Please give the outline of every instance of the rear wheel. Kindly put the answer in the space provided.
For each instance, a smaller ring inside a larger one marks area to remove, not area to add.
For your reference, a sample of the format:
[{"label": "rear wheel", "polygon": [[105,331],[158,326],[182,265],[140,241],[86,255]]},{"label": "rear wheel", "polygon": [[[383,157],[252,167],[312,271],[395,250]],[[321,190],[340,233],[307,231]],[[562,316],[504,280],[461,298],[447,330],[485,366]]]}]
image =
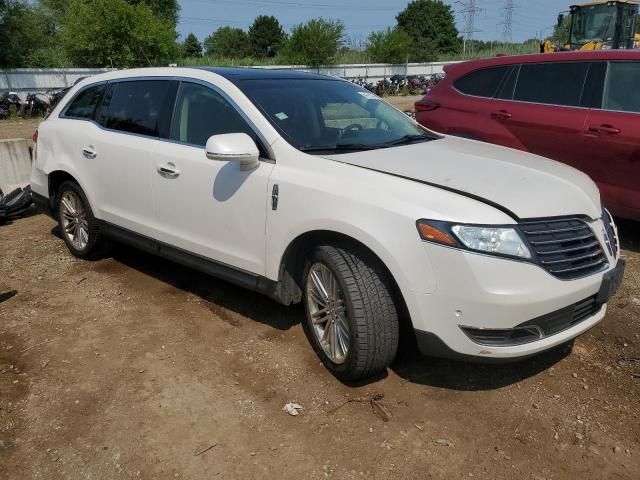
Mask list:
[{"label": "rear wheel", "polygon": [[104,246],[104,241],[100,234],[99,228],[88,201],[82,189],[74,181],[64,181],[58,191],[58,218],[60,233],[71,253],[80,258],[91,258],[98,254]]},{"label": "rear wheel", "polygon": [[331,246],[320,246],[313,251],[307,263],[304,275],[304,300],[306,313],[305,332],[315,351],[329,370],[340,379],[354,380],[374,375],[386,369],[393,360],[397,352],[399,331],[398,315],[385,274],[377,263],[364,253],[353,253],[347,250]]}]

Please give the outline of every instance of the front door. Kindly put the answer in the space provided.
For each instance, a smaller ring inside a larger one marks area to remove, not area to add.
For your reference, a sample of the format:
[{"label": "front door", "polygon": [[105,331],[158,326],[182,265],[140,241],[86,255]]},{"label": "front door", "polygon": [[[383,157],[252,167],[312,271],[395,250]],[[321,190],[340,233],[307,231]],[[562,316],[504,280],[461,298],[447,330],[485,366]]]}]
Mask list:
[{"label": "front door", "polygon": [[258,167],[250,171],[242,171],[238,162],[213,161],[206,157],[204,146],[211,135],[230,133],[247,133],[256,141],[263,154],[260,142],[253,130],[231,102],[212,87],[196,83],[182,82],[178,92],[169,142],[160,142],[153,155],[151,175],[158,240],[176,247],[251,273],[264,274],[266,209],[270,198],[268,180],[274,165],[267,161],[261,161]]},{"label": "front door", "polygon": [[611,62],[606,79],[602,104],[602,109],[591,109],[584,132],[585,152],[585,170],[600,186],[603,203],[615,214],[640,220],[640,87],[640,62]]}]

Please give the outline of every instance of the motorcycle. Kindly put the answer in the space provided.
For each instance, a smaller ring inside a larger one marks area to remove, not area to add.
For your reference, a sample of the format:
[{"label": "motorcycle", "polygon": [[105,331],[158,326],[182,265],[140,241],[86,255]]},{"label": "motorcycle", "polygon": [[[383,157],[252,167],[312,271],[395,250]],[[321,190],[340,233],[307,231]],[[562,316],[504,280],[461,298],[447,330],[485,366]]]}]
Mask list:
[{"label": "motorcycle", "polygon": [[55,107],[72,87],[68,87],[58,90],[51,90],[48,92],[49,99],[46,111],[45,116],[49,115]]},{"label": "motorcycle", "polygon": [[15,92],[5,92],[0,98],[0,108],[7,112],[7,116],[11,115],[11,113],[20,114],[22,106],[22,101]]},{"label": "motorcycle", "polygon": [[46,113],[49,106],[47,102],[41,99],[37,94],[32,93],[27,95],[26,102],[22,104],[21,113],[22,118],[30,118],[38,116],[42,116],[43,117]]}]

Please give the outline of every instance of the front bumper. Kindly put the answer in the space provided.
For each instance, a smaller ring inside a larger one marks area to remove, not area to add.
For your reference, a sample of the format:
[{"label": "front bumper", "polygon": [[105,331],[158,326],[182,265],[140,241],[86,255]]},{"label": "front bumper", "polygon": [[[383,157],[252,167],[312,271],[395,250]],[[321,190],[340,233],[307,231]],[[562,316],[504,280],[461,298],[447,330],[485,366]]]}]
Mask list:
[{"label": "front bumper", "polygon": [[[424,243],[434,272],[438,272],[437,284],[434,292],[430,294],[412,293],[407,303],[411,312],[418,345],[422,353],[429,355],[489,361],[525,358],[545,351],[570,340],[590,329],[604,318],[607,306],[600,300],[596,303],[605,275],[613,270],[618,263],[617,258],[608,258],[610,266],[606,270],[583,278],[567,281],[556,278],[535,264],[502,259]],[[487,341],[483,331],[504,331],[539,324],[543,320],[554,326],[536,337],[502,343]],[[577,313],[574,319],[567,317],[574,306]],[[479,332],[475,339],[473,332]]]}]

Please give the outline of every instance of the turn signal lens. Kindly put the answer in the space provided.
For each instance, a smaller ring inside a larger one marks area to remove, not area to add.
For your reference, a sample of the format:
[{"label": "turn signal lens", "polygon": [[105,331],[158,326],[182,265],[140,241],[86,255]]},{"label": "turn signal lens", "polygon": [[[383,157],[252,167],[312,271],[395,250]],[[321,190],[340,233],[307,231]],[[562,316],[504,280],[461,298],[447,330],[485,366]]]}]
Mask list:
[{"label": "turn signal lens", "polygon": [[423,220],[419,220],[416,224],[419,233],[422,240],[438,243],[451,246],[455,246],[457,243],[449,234],[444,231],[439,229]]}]

